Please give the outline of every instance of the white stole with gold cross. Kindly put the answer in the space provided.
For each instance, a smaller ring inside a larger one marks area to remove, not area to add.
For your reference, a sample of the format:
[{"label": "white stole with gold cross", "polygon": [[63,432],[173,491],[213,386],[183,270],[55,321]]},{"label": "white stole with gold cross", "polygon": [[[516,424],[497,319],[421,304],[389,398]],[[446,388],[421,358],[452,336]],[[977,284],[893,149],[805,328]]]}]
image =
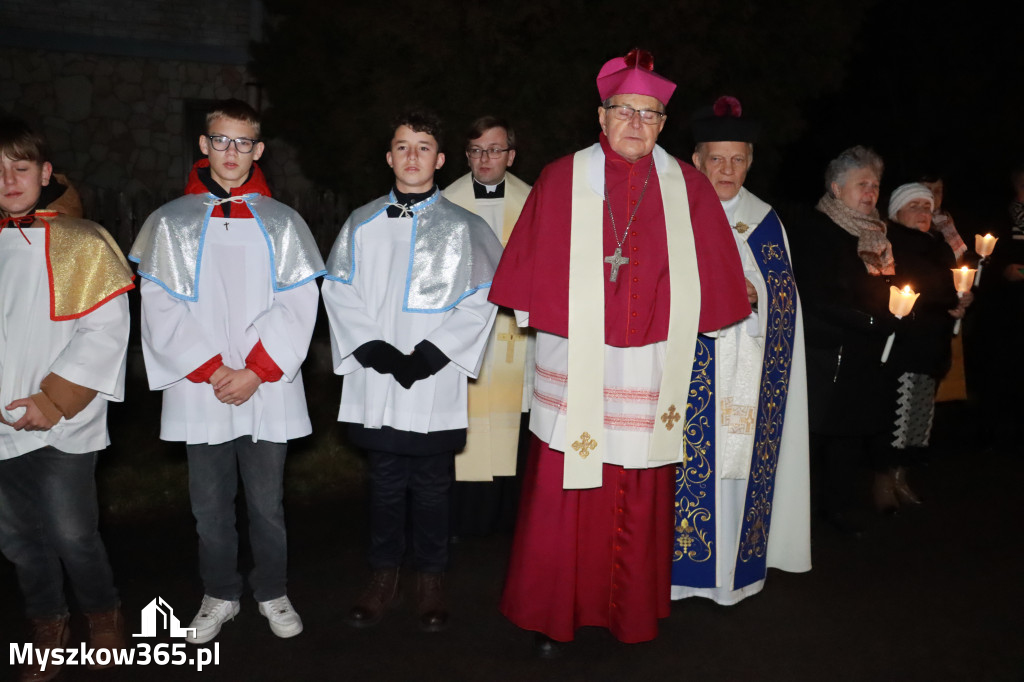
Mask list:
[{"label": "white stole with gold cross", "polygon": [[[605,437],[604,380],[604,277],[603,230],[605,157],[599,143],[575,154],[573,168],[569,276],[568,338],[569,342],[565,461],[562,486],[568,490],[601,487]],[[653,152],[663,202],[672,298],[665,358],[654,427],[647,457],[651,463],[678,460],[682,442],[682,417],[685,411],[700,312],[700,282],[685,180],[678,162],[657,145]]]}]

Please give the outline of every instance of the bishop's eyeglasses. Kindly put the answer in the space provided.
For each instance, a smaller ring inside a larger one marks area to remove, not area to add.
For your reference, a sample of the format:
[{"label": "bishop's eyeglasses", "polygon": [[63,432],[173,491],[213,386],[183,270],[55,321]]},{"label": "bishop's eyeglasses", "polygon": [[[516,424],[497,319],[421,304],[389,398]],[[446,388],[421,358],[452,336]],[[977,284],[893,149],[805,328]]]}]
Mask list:
[{"label": "bishop's eyeglasses", "polygon": [[493,147],[486,149],[475,147],[467,149],[467,154],[472,158],[477,159],[482,157],[480,156],[485,156],[489,158],[495,158],[500,157],[501,154],[508,152],[512,148],[503,148]]},{"label": "bishop's eyeglasses", "polygon": [[625,121],[631,121],[634,115],[638,114],[642,123],[649,125],[654,125],[660,122],[667,115],[663,112],[654,110],[638,109],[625,105],[610,105],[603,108],[612,113],[617,119]]},{"label": "bishop's eyeglasses", "polygon": [[242,137],[233,139],[223,135],[205,135],[215,151],[226,151],[234,143],[236,151],[243,154],[247,154],[252,152],[255,145],[260,140]]}]

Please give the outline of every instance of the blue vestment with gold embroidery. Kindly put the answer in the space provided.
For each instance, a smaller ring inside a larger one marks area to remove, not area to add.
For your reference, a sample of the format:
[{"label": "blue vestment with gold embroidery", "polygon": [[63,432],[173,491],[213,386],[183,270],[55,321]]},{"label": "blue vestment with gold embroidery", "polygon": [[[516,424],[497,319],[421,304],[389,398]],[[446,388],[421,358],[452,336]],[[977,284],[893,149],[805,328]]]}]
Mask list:
[{"label": "blue vestment with gold embroidery", "polygon": [[717,397],[715,390],[715,340],[701,335],[697,342],[686,415],[685,456],[676,473],[676,516],[672,574],[672,585],[717,588],[717,563],[724,561],[735,561],[733,589],[738,589],[763,579],[767,569],[766,557],[775,486],[797,329],[798,299],[791,265],[781,224],[775,212],[771,209],[748,238],[746,243],[754,257],[767,289],[767,299],[761,301],[760,314],[767,317],[759,390],[754,442],[746,485],[737,556],[720,558],[715,498],[720,465],[716,460]]}]

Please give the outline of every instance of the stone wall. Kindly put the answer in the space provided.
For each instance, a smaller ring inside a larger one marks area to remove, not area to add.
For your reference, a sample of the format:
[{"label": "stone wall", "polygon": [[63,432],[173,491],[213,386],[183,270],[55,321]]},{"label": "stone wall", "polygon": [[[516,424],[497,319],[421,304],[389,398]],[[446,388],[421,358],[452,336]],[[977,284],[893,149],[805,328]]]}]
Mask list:
[{"label": "stone wall", "polygon": [[250,39],[258,38],[261,4],[254,0],[91,0],[84,2],[80,0],[4,0],[0,5],[0,25],[23,32],[61,33],[124,41],[246,47]]},{"label": "stone wall", "polygon": [[[188,103],[232,97],[250,101],[259,94],[242,66],[42,51],[20,50],[8,52],[0,61],[0,100],[16,115],[22,116],[44,131],[53,149],[55,166],[80,184],[135,193],[143,191],[162,196],[179,194],[197,148],[197,140],[186,131]],[[264,169],[283,190],[298,191],[306,186],[290,149],[270,141]]]},{"label": "stone wall", "polygon": [[[80,188],[87,209],[98,219],[112,204],[120,204],[124,229],[129,234],[140,214],[181,193],[188,171],[198,154],[197,136],[202,130],[203,114],[211,101],[233,97],[245,100],[258,109],[266,106],[259,87],[246,69],[249,42],[259,38],[263,7],[258,0],[112,0],[69,1],[3,0],[0,4],[0,109],[22,117],[46,134],[53,149],[55,167]],[[284,143],[267,139],[267,150],[260,162],[275,192],[285,197],[307,194],[313,190],[299,168],[294,151]]]}]

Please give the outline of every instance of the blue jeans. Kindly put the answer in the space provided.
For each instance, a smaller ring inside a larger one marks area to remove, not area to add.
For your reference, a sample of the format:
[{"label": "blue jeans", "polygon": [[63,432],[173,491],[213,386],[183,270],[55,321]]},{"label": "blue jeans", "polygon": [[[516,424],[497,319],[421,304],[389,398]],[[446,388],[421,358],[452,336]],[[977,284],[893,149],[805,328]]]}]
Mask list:
[{"label": "blue jeans", "polygon": [[0,550],[15,566],[27,616],[32,619],[59,617],[69,612],[64,592],[64,568],[79,606],[87,613],[111,611],[119,604],[107,554],[98,530],[98,508],[94,473],[98,453],[70,454],[48,446],[14,458],[0,461]]},{"label": "blue jeans", "polygon": [[206,594],[219,599],[238,600],[243,590],[243,580],[237,569],[238,537],[236,528],[235,505],[239,474],[242,478],[249,520],[249,536],[255,565],[248,578],[257,601],[268,601],[286,595],[287,545],[283,506],[283,473],[287,444],[264,441],[253,442],[247,435],[218,445],[199,444],[187,446],[191,506],[199,538],[200,571]]}]

